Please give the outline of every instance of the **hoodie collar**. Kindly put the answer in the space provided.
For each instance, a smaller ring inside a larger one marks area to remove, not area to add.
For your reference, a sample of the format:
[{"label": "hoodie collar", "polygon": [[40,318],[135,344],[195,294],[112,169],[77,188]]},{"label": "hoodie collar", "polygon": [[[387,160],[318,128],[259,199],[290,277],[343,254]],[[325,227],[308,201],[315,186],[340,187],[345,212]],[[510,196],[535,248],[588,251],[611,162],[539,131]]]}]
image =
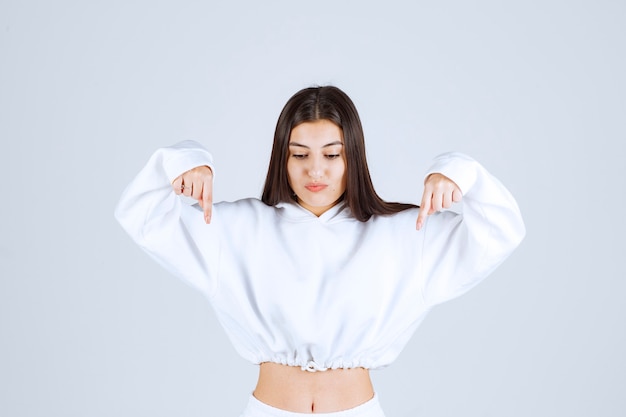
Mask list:
[{"label": "hoodie collar", "polygon": [[310,221],[318,221],[322,223],[328,223],[342,220],[352,218],[351,212],[347,205],[342,201],[335,205],[319,216],[319,217],[295,202],[281,202],[276,205],[280,215],[290,220],[299,222]]}]

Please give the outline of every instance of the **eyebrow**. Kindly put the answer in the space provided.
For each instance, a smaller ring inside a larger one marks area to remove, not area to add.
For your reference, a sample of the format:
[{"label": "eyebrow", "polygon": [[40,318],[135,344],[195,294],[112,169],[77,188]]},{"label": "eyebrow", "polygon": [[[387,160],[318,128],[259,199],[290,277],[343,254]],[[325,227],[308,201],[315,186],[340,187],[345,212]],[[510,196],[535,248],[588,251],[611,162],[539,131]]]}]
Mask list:
[{"label": "eyebrow", "polygon": [[[322,148],[324,148],[337,145],[342,145],[343,147],[343,143],[340,141],[336,141],[329,143],[322,146]],[[290,141],[289,146],[294,146],[301,147],[305,148],[310,149],[308,146],[295,142],[291,142]]]}]

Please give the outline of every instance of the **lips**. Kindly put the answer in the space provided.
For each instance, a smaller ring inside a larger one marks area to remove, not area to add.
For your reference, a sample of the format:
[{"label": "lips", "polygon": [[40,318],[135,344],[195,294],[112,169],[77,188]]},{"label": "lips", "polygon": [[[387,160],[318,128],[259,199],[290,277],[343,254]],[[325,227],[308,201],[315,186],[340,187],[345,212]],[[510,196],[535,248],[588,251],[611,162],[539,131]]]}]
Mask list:
[{"label": "lips", "polygon": [[305,188],[310,191],[313,192],[317,192],[321,191],[326,188],[327,188],[327,185],[326,184],[322,184],[312,183],[313,184],[309,184],[305,185]]}]

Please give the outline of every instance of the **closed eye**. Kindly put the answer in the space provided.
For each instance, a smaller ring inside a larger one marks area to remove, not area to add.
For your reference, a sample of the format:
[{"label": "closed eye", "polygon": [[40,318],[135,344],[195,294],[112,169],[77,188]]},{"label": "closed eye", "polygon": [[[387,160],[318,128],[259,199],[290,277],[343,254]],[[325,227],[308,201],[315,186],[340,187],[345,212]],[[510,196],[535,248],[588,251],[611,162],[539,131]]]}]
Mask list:
[{"label": "closed eye", "polygon": [[305,154],[292,154],[292,157],[296,159],[303,159],[307,157],[307,155]]},{"label": "closed eye", "polygon": [[331,159],[335,159],[340,157],[342,155],[338,154],[330,154],[325,156],[327,157],[325,158]]}]

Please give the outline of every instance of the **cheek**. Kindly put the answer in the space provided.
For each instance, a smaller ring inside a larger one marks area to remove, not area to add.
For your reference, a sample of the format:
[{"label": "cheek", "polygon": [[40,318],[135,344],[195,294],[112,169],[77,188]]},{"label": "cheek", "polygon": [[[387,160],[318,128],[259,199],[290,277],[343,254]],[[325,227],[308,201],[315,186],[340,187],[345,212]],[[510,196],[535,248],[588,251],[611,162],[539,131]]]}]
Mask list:
[{"label": "cheek", "polygon": [[347,168],[344,163],[343,167],[341,169],[338,174],[341,175],[341,186],[343,190],[345,190],[347,182]]},{"label": "cheek", "polygon": [[345,182],[347,179],[347,163],[344,156],[342,170],[343,181]]},{"label": "cheek", "polygon": [[292,186],[293,182],[294,178],[295,180],[295,174],[294,176],[295,170],[292,164],[288,162],[287,165],[287,177],[289,185]]}]

